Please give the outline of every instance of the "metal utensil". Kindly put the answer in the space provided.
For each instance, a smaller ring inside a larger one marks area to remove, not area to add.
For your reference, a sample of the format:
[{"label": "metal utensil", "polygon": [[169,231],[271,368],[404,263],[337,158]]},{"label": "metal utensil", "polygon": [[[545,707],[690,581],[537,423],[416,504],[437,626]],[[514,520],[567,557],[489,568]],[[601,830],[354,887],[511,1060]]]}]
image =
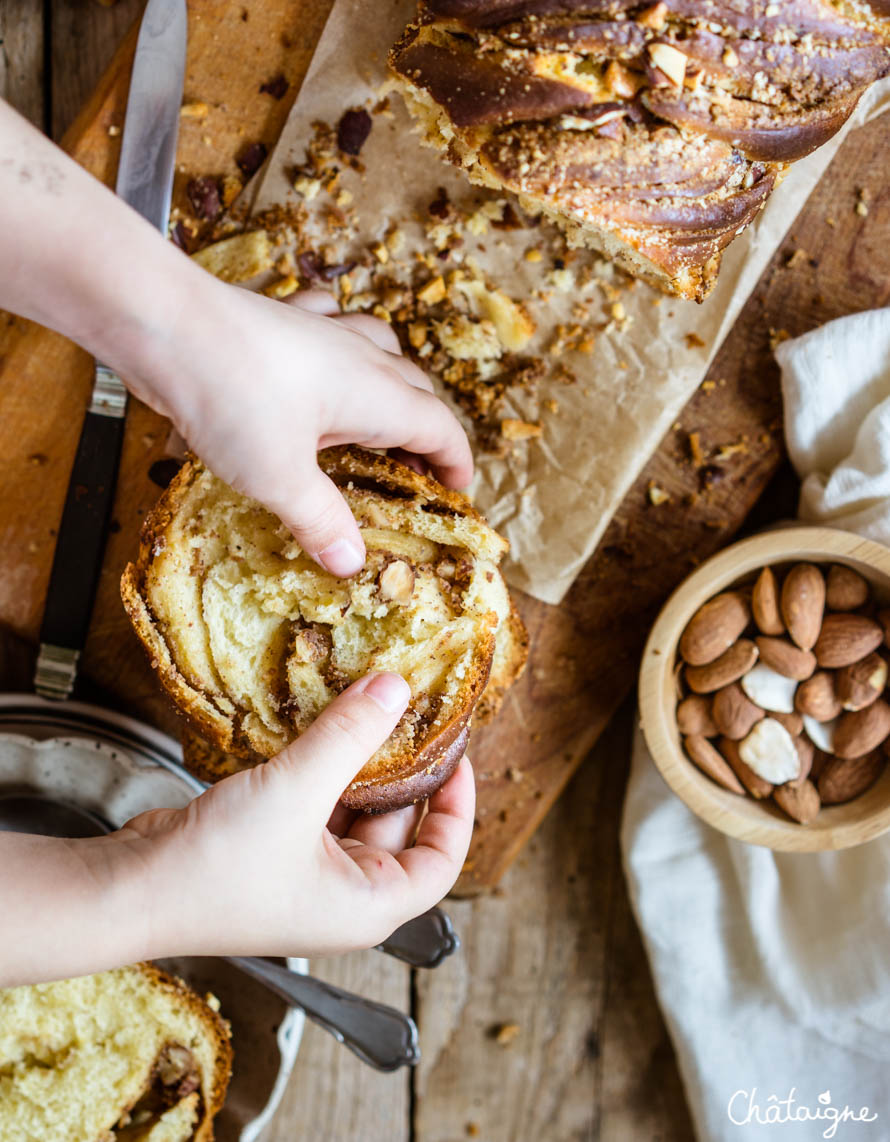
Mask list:
[{"label": "metal utensil", "polygon": [[[76,453],[58,534],[42,626],[34,687],[43,697],[64,699],[71,693],[93,606],[117,478],[127,404],[127,388],[112,369],[96,361],[94,385]],[[149,0],[141,22],[129,91],[115,192],[165,235],[169,216],[186,57],[186,0]]]},{"label": "metal utensil", "polygon": [[[223,957],[305,1012],[308,1017],[326,1030],[368,1064],[382,1071],[391,1071],[406,1065],[416,1065],[420,1058],[416,1025],[410,1017],[387,1005],[355,995],[326,982],[293,973],[286,968],[263,959],[251,957]],[[0,830],[70,837],[100,836],[114,830],[98,815],[70,803],[31,793],[0,794]]]}]

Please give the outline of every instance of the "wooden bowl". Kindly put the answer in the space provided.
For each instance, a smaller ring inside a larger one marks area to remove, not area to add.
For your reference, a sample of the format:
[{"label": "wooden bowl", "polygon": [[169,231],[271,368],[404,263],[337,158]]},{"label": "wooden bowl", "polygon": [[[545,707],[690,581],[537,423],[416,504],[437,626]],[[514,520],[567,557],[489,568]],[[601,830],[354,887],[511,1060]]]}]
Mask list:
[{"label": "wooden bowl", "polygon": [[814,822],[804,826],[789,819],[771,800],[762,801],[728,792],[700,771],[685,755],[676,719],[677,694],[675,675],[678,642],[690,618],[706,600],[737,583],[751,580],[763,566],[803,561],[846,564],[870,581],[878,598],[890,599],[890,549],[880,544],[836,529],[800,526],[771,531],[734,544],[706,562],[675,591],[661,611],[648,640],[640,671],[639,700],[644,735],[653,759],[668,785],[699,817],[728,836],[781,851],[810,852],[847,848],[869,841],[890,829],[890,764],[872,788],[848,803],[822,808]]}]

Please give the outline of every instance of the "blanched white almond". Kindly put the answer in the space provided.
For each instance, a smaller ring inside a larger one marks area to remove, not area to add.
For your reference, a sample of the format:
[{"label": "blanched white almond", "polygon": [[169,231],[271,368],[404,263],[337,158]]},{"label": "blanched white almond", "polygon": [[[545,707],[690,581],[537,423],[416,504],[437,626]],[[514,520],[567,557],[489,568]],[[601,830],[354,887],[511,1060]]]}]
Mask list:
[{"label": "blanched white almond", "polygon": [[803,718],[804,728],[807,736],[818,749],[827,754],[833,754],[835,729],[837,724],[838,718],[824,722],[820,722],[810,715],[804,714]]},{"label": "blanched white almond", "polygon": [[745,693],[754,704],[765,710],[787,714],[794,713],[794,697],[797,686],[796,681],[781,674],[760,662],[741,678],[740,683]]},{"label": "blanched white almond", "polygon": [[757,775],[776,786],[799,777],[801,761],[793,738],[779,722],[768,717],[760,721],[743,741],[739,743],[739,756]]}]

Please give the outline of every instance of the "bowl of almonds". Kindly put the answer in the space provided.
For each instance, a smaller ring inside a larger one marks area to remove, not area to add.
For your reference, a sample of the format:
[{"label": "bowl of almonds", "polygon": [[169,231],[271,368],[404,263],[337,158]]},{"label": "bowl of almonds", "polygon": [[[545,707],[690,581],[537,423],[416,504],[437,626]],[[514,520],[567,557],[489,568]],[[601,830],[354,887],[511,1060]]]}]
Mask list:
[{"label": "bowl of almonds", "polygon": [[736,543],[702,565],[674,593],[656,621],[645,649],[640,677],[640,706],[644,736],[657,766],[670,787],[703,819],[731,837],[785,851],[814,851],[845,848],[867,841],[890,829],[890,549],[850,533],[819,527],[791,527],[773,531]]}]

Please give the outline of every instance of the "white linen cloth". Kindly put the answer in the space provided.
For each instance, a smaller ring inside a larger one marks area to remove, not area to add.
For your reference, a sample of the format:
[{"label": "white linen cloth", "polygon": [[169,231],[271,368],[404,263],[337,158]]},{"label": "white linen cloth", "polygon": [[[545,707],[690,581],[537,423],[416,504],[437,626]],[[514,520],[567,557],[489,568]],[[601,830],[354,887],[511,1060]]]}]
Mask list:
[{"label": "white linen cloth", "polygon": [[[622,826],[622,849],[632,902],[645,941],[659,999],[677,1054],[697,1134],[701,1142],[803,1142],[826,1137],[861,1142],[890,1139],[890,834],[852,850],[819,854],[783,854],[730,839],[699,820],[667,787],[654,766],[638,730]],[[890,545],[890,308],[845,317],[778,347],[790,456],[803,482],[800,519],[852,530]]]}]

